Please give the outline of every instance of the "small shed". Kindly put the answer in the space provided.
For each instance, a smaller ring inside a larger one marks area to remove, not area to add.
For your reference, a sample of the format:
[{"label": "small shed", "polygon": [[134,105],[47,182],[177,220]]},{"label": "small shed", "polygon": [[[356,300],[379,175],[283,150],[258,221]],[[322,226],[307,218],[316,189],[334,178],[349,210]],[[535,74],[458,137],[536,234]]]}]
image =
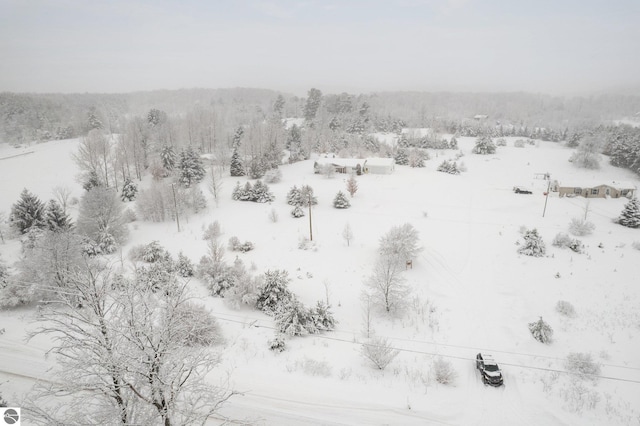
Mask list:
[{"label": "small shed", "polygon": [[390,174],[394,172],[395,166],[395,159],[391,158],[373,157],[375,158],[367,158],[366,163],[364,170],[364,173],[379,174]]},{"label": "small shed", "polygon": [[575,184],[559,184],[558,191],[560,198],[565,196],[570,197],[581,196],[587,198],[617,198],[624,197],[631,198],[635,196],[637,188],[633,183],[625,182],[614,181],[606,183],[597,183],[577,185]]}]

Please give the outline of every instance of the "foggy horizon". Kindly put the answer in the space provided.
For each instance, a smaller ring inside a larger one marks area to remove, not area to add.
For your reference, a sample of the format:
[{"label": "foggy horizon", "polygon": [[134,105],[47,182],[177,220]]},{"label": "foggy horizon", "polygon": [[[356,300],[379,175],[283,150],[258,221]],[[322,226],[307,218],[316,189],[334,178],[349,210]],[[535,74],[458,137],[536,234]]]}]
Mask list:
[{"label": "foggy horizon", "polygon": [[156,90],[211,89],[241,87],[267,89],[303,96],[312,86],[328,93],[361,93],[395,91],[458,92],[523,92],[567,96],[606,93],[640,93],[640,59],[637,42],[640,38],[640,4],[631,0],[619,0],[605,5],[595,1],[540,2],[528,3],[477,2],[472,0],[379,2],[263,1],[200,3],[192,0],[184,3],[140,1],[131,2],[87,3],[76,0],[18,2],[13,0],[0,0],[0,91],[38,93],[125,93]]}]

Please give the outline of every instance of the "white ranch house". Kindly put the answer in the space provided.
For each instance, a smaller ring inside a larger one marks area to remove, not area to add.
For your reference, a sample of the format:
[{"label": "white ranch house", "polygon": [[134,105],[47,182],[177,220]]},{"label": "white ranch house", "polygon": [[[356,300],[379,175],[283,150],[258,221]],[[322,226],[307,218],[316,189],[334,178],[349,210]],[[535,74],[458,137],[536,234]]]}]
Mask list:
[{"label": "white ranch house", "polygon": [[335,172],[347,174],[364,174],[368,173],[375,174],[389,174],[393,172],[395,167],[395,160],[392,158],[376,158],[376,157],[364,159],[325,157],[320,157],[314,161],[314,173],[321,173],[323,168],[327,165],[330,165],[334,167]]},{"label": "white ranch house", "polygon": [[587,198],[617,198],[624,197],[631,198],[635,196],[637,189],[636,185],[630,182],[612,181],[613,182],[571,183],[560,183],[558,186],[558,192],[560,197],[570,197],[581,196]]}]

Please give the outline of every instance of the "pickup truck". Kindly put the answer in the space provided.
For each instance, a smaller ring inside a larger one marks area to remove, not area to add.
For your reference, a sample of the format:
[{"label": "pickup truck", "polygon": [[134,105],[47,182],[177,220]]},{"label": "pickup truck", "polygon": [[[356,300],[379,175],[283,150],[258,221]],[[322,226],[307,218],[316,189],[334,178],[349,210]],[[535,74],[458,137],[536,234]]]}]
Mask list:
[{"label": "pickup truck", "polygon": [[478,353],[476,357],[476,367],[480,372],[482,377],[483,383],[493,386],[499,386],[503,385],[503,376],[501,371],[497,363],[493,359],[490,355]]},{"label": "pickup truck", "polygon": [[517,194],[532,194],[532,192],[530,189],[520,186],[515,186],[514,188],[513,186],[513,191]]}]

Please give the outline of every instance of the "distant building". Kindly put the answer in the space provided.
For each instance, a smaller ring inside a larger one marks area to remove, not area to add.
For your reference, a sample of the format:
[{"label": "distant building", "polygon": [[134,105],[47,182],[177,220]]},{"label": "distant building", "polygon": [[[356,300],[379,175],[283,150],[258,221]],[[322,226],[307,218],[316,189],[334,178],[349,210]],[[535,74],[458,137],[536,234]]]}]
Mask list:
[{"label": "distant building", "polygon": [[395,160],[392,158],[385,158],[376,157],[372,158],[367,158],[366,163],[364,167],[364,173],[379,174],[390,174],[394,172],[395,166]]},{"label": "distant building", "polygon": [[611,183],[598,183],[590,185],[576,185],[558,184],[558,191],[560,198],[565,196],[570,197],[581,196],[587,198],[617,198],[624,197],[631,198],[636,195],[637,188],[633,183],[612,181]]},{"label": "distant building", "polygon": [[474,116],[473,119],[477,121],[480,121],[488,119],[489,116],[488,115],[478,114]]},{"label": "distant building", "polygon": [[328,165],[332,166],[336,173],[340,173],[347,174],[354,173],[358,175],[367,173],[374,174],[392,174],[395,168],[395,160],[392,158],[376,158],[376,157],[364,159],[346,158],[338,158],[329,156],[323,156],[315,160],[314,165],[314,173],[322,173],[323,169]]}]

